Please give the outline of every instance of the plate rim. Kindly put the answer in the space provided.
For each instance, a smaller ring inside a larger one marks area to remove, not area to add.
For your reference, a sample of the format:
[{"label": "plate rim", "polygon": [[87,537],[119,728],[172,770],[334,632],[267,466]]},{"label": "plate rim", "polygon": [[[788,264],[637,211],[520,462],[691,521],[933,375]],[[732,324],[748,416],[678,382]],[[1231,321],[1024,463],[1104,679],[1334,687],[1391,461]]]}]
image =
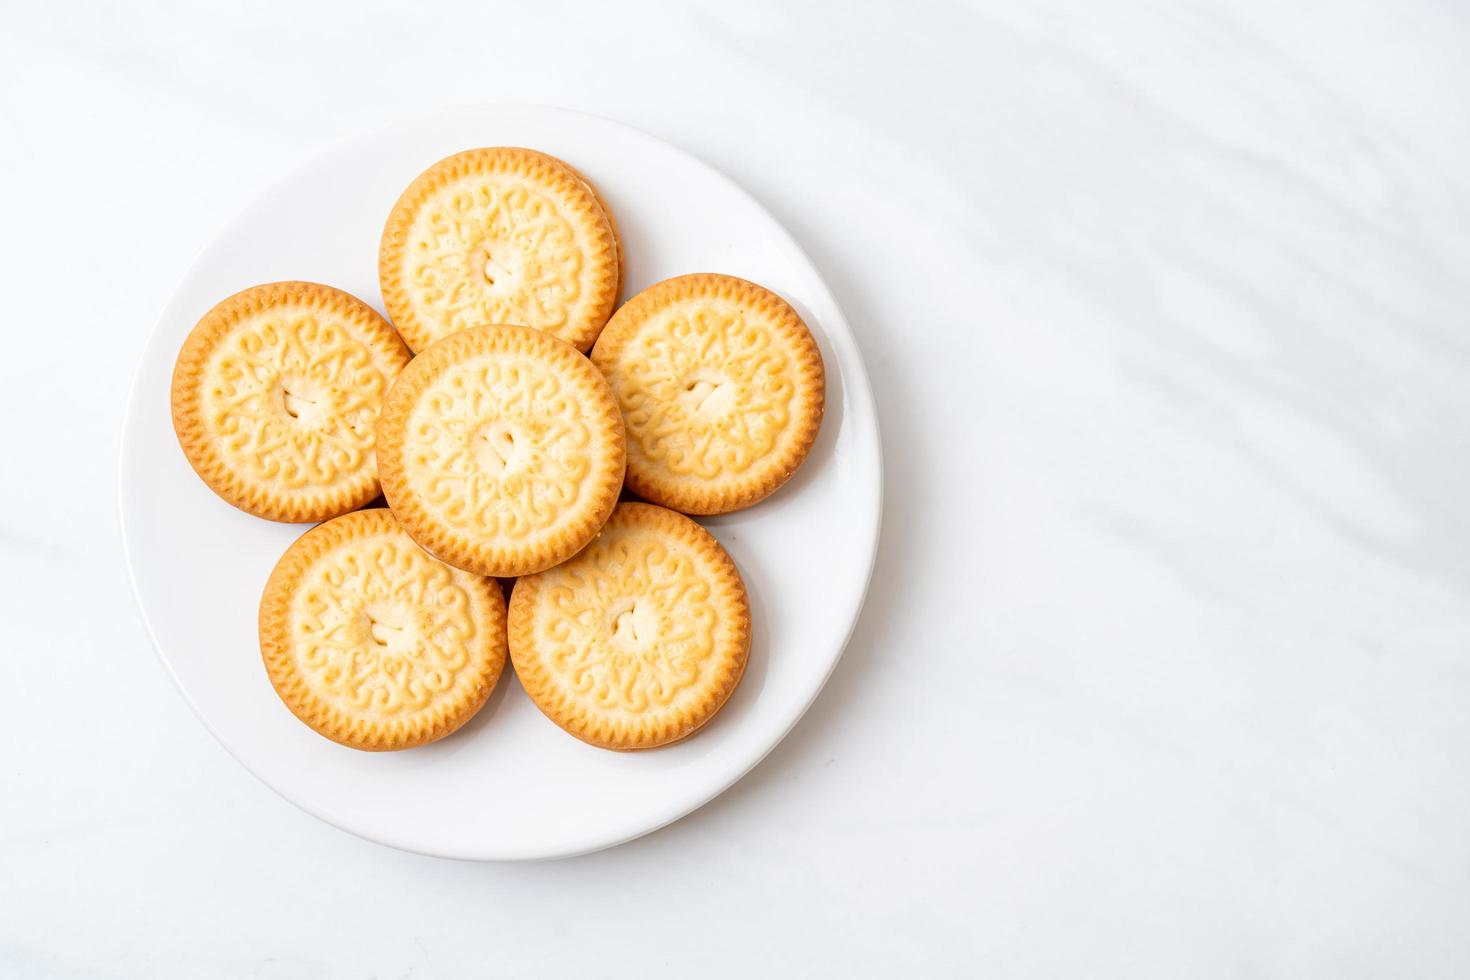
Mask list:
[{"label": "plate rim", "polygon": [[[816,701],[842,659],[866,604],[882,536],[885,479],[880,420],[862,349],[842,308],[813,260],[786,227],[759,199],[722,171],[688,150],[642,129],[602,115],[557,106],[518,102],[486,102],[447,107],[438,111],[400,117],[384,125],[354,132],[326,144],[270,181],[235,213],[199,248],[159,310],[135,359],[121,419],[115,464],[118,531],[133,608],[156,657],[175,688],[200,724],[236,763],[279,798],[322,823],[380,846],[441,859],[468,861],[535,861],[577,857],[623,844],[662,829],[706,805],[745,777],[785,740]],[[822,325],[835,344],[839,334],[852,350],[851,365],[842,364],[843,387],[849,401],[864,403],[871,425],[871,447],[875,470],[872,492],[872,533],[861,585],[848,612],[846,628],[826,669],[788,724],[742,767],[687,805],[681,803],[673,812],[628,833],[620,829],[565,849],[473,854],[454,853],[395,840],[386,840],[312,810],[307,804],[287,794],[243,758],[210,722],[185,686],[160,643],[142,599],[128,528],[126,465],[135,415],[139,412],[142,377],[168,314],[184,287],[204,263],[216,242],[242,223],[260,204],[327,160],[357,144],[370,142],[399,130],[454,117],[488,112],[525,113],[614,127],[674,154],[768,217],[775,237],[816,285],[833,313],[833,322]]]}]

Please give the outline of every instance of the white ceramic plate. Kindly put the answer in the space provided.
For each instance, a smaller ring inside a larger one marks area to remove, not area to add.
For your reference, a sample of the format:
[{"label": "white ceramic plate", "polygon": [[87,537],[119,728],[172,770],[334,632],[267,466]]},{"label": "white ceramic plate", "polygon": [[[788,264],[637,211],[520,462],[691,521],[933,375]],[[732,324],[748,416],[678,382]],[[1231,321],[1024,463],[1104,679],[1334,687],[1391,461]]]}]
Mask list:
[{"label": "white ceramic plate", "polygon": [[[168,305],[141,359],[125,422],[120,472],[121,513],[128,563],[143,619],[167,668],[202,721],[238,760],[281,795],[318,817],[366,838],[413,851],[460,858],[519,859],[573,855],[626,841],[680,818],[724,790],[774,748],[812,702],[837,661],[859,611],[873,563],[880,515],[880,450],[871,391],[850,329],[812,264],[770,214],[722,175],[669,144],[607,120],[546,108],[494,106],[467,109],[404,124],[343,146],[300,171],[245,211],[201,256]],[[693,271],[721,271],[762,283],[791,301],[815,333],[826,362],[828,387],[825,423],[810,457],[787,486],[754,509],[705,521],[740,566],[750,593],[754,633],[749,666],[739,687],[717,718],[695,737],[669,748],[625,755],[591,748],[554,727],[525,696],[509,666],[485,709],[459,732],[433,745],[398,753],[368,754],[337,746],[301,725],[276,698],[259,660],[256,606],[270,568],[303,527],[274,524],[237,512],[213,495],[188,467],[171,429],[167,391],[176,351],[197,319],[219,299],[250,284],[300,278],[339,286],[382,309],[375,269],[380,229],[397,195],[422,168],[455,151],[486,145],[524,145],[563,157],[595,181],[617,217],[627,254],[626,297],[662,278]]]}]

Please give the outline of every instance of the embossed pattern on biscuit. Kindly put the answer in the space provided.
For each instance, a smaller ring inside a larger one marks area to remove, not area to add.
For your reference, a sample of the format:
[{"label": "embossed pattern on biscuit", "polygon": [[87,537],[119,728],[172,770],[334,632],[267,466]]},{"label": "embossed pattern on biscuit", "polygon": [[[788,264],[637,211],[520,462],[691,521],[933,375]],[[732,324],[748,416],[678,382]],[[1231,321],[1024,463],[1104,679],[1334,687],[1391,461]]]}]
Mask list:
[{"label": "embossed pattern on biscuit", "polygon": [[409,415],[403,449],[405,476],[422,490],[424,499],[452,526],[467,533],[525,539],[552,527],[566,509],[576,506],[592,464],[587,452],[593,437],[578,401],[578,392],[547,364],[531,357],[485,355],[452,365],[427,389]]},{"label": "embossed pattern on biscuit", "polygon": [[538,571],[573,554],[597,532],[613,509],[624,473],[625,441],[621,417],[607,383],[585,357],[563,343],[527,327],[489,326],[458,333],[429,348],[411,364],[389,396],[380,431],[384,492],[407,529],[423,546],[451,563],[483,574],[506,576]]},{"label": "embossed pattern on biscuit", "polygon": [[625,750],[655,747],[682,739],[701,727],[722,707],[741,678],[748,653],[750,634],[748,604],[739,573],[723,549],[708,532],[684,516],[651,504],[621,503],[600,535],[571,560],[546,572],[518,579],[511,598],[509,636],[512,661],[529,695],[552,720],[577,737],[597,746]]},{"label": "embossed pattern on biscuit", "polygon": [[335,741],[358,749],[387,750],[421,745],[451,733],[480,709],[498,680],[505,660],[504,600],[497,582],[447,566],[418,548],[385,508],[357,512],[318,526],[294,543],[281,559],[267,584],[260,611],[261,651],[271,682],[288,708],[313,729]]},{"label": "embossed pattern on biscuit", "polygon": [[628,485],[646,499],[689,513],[720,513],[753,504],[773,492],[788,479],[809,451],[823,415],[824,381],[821,357],[807,328],[788,304],[764,288],[728,276],[690,275],[659,283],[630,300],[612,319],[590,355],[614,388],[629,431]]},{"label": "embossed pattern on biscuit", "polygon": [[[612,209],[596,185],[591,182],[585,174],[563,161],[545,154],[539,154],[551,162],[565,167],[583,183],[596,201],[606,219],[612,235],[617,263],[617,278],[614,293],[613,307],[615,308],[626,279],[626,255],[623,248],[620,230]],[[540,151],[525,151],[533,153]]]},{"label": "embossed pattern on biscuit", "polygon": [[203,317],[186,341],[176,363],[172,395],[175,428],[188,459],[207,484],[232,504],[260,516],[286,521],[320,521],[360,506],[376,496],[375,430],[383,396],[411,355],[389,325],[367,305],[341,291],[311,283],[276,283],[252,288],[224,300]]},{"label": "embossed pattern on biscuit", "polygon": [[620,283],[620,247],[611,220],[595,191],[572,168],[543,153],[515,148],[492,148],[459,153],[434,165],[409,186],[389,216],[380,251],[380,276],[384,299],[394,323],[416,351],[458,330],[490,323],[520,324],[543,330],[585,351],[609,316]]}]

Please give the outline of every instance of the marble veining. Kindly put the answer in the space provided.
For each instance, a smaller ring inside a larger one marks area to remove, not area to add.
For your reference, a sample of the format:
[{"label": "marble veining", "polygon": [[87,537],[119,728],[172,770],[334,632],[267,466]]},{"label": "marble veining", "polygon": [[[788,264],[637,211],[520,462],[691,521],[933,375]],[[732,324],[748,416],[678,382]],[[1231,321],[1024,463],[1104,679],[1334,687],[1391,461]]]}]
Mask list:
[{"label": "marble veining", "polygon": [[[559,972],[635,976],[658,922],[658,967],[696,963],[706,975],[1253,977],[1462,977],[1470,973],[1470,201],[1470,14],[1453,3],[1304,5],[1061,0],[891,4],[590,5],[573,10],[461,3],[297,6],[274,1],[235,10],[22,4],[0,10],[0,103],[5,110],[10,348],[0,379],[9,426],[0,499],[0,609],[9,628],[9,721],[0,756],[0,976],[454,976],[483,966],[487,949],[508,975],[530,975],[554,953]],[[628,121],[703,156],[755,193],[811,252],[859,335],[880,405],[887,475],[883,543],[868,605],[836,676],[791,737],[730,793],[664,832],[590,858],[528,867],[459,865],[398,854],[348,837],[285,806],[218,749],[170,686],[131,610],[115,518],[116,438],[131,365],[182,270],[224,221],[294,163],[380,120],[491,98],[567,105]]]}]

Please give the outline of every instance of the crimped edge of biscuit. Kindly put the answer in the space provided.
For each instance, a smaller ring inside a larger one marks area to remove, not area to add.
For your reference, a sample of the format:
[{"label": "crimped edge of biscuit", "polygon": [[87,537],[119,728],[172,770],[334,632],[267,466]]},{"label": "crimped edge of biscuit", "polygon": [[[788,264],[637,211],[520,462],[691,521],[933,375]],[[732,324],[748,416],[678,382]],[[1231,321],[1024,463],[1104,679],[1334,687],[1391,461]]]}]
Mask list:
[{"label": "crimped edge of biscuit", "polygon": [[[197,322],[179,351],[172,376],[170,394],[172,419],[178,442],[192,468],[212,491],[236,508],[261,518],[284,523],[314,523],[350,512],[372,501],[379,493],[375,463],[365,466],[361,477],[329,489],[312,489],[295,495],[264,487],[244,478],[216,452],[213,438],[201,416],[200,391],[205,366],[220,339],[242,318],[272,307],[304,305],[338,314],[361,328],[357,338],[388,358],[396,360],[399,372],[410,361],[411,353],[394,329],[376,310],[358,298],[335,287],[305,281],[284,281],[251,286],[220,301]],[[389,387],[397,375],[384,379]]]},{"label": "crimped edge of biscuit", "polygon": [[479,607],[489,612],[489,622],[484,623],[484,667],[479,684],[465,697],[436,704],[432,717],[378,722],[346,717],[314,694],[294,666],[290,630],[290,605],[299,581],[321,555],[347,541],[403,530],[388,508],[378,508],[354,512],[316,526],[294,541],[280,558],[267,581],[259,607],[258,626],[261,655],[270,682],[283,703],[304,724],[334,742],[363,751],[392,751],[424,745],[449,735],[470,720],[484,705],[502,676],[507,657],[505,599],[496,581],[454,569],[459,585],[479,595]]},{"label": "crimped edge of biscuit", "polygon": [[474,173],[513,172],[532,176],[570,205],[579,221],[602,232],[587,258],[595,271],[589,274],[590,298],[586,314],[567,330],[575,336],[567,341],[583,353],[590,348],[614,309],[621,286],[623,262],[621,243],[610,213],[594,188],[566,163],[540,151],[517,147],[489,147],[462,151],[438,161],[416,177],[397,199],[385,223],[379,250],[379,281],[384,304],[395,327],[412,350],[419,353],[435,342],[434,330],[420,319],[401,278],[407,230],[426,200],[449,182]]},{"label": "crimped edge of biscuit", "polygon": [[808,327],[790,304],[771,290],[743,279],[718,273],[691,273],[661,281],[635,295],[614,314],[599,337],[589,357],[616,388],[616,359],[645,320],[669,304],[697,297],[715,297],[733,300],[762,313],[786,341],[793,360],[798,392],[781,450],[761,460],[750,476],[734,480],[707,481],[699,487],[667,480],[641,466],[637,453],[629,452],[627,487],[644,499],[687,514],[710,515],[726,513],[757,504],[783,486],[807,457],[819,432],[825,410],[825,369],[820,350]]},{"label": "crimped edge of biscuit", "polygon": [[724,707],[739,684],[749,659],[751,624],[748,595],[737,566],[716,538],[693,520],[670,509],[647,503],[621,502],[602,532],[627,525],[658,528],[696,549],[715,567],[710,594],[718,597],[720,614],[729,621],[729,642],[735,647],[721,672],[704,685],[703,697],[695,707],[681,712],[678,718],[640,721],[637,725],[592,718],[580,705],[561,694],[535,651],[534,620],[543,574],[519,577],[512,591],[507,616],[508,649],[511,662],[522,685],[539,710],[563,730],[589,745],[617,751],[636,751],[670,745],[689,737],[709,723]]},{"label": "crimped edge of biscuit", "polygon": [[596,185],[588,179],[584,173],[566,162],[541,151],[527,150],[567,169],[587,187],[606,217],[612,235],[616,253],[618,271],[613,303],[609,313],[616,307],[626,281],[626,256],[619,227],[612,210]]},{"label": "crimped edge of biscuit", "polygon": [[[446,563],[484,576],[511,577],[540,572],[572,556],[594,537],[612,514],[624,481],[626,461],[626,439],[623,420],[610,385],[588,359],[569,344],[541,331],[518,325],[488,325],[459,331],[429,346],[403,370],[385,398],[377,433],[379,475],[385,498],[402,525],[420,546]],[[597,461],[598,477],[582,489],[588,500],[580,516],[541,546],[491,547],[458,531],[442,526],[417,498],[403,469],[402,446],[408,420],[424,389],[446,369],[473,355],[508,350],[561,359],[580,387],[578,403],[609,448],[609,459]]]}]

